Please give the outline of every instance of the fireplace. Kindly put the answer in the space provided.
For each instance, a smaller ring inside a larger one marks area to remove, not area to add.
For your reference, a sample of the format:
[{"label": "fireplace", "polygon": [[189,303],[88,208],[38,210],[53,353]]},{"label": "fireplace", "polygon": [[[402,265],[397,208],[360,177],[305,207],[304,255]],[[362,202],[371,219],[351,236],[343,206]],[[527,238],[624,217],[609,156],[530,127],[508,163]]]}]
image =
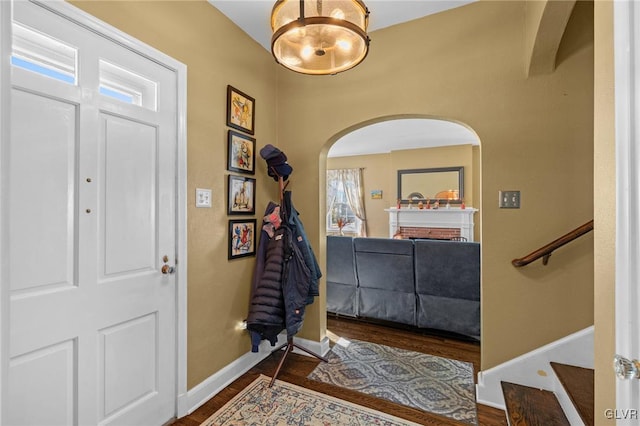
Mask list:
[{"label": "fireplace", "polygon": [[468,207],[464,209],[451,207],[453,208],[426,209],[410,208],[399,209],[395,208],[384,209],[389,213],[389,236],[392,237],[398,233],[404,238],[416,238],[449,239],[456,237],[464,237],[468,241],[474,241],[474,213],[479,210]]}]

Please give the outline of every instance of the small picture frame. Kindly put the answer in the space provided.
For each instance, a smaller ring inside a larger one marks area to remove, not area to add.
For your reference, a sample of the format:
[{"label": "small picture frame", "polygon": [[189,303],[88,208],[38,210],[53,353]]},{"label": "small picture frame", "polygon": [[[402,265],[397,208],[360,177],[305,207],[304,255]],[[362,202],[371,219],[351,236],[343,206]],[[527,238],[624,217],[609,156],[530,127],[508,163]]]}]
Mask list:
[{"label": "small picture frame", "polygon": [[241,176],[232,175],[228,175],[228,215],[246,214],[248,215],[255,214],[255,179]]},{"label": "small picture frame", "polygon": [[227,87],[227,125],[233,128],[252,135],[254,134],[255,112],[255,99],[235,88],[229,85]]},{"label": "small picture frame", "polygon": [[228,258],[229,260],[249,256],[255,256],[256,252],[256,219],[248,219],[246,220],[229,220],[229,237]]},{"label": "small picture frame", "polygon": [[228,162],[227,166],[228,170],[248,174],[255,174],[255,155],[256,139],[232,130],[228,130]]},{"label": "small picture frame", "polygon": [[371,199],[382,199],[383,191],[378,189],[374,190],[371,190]]}]

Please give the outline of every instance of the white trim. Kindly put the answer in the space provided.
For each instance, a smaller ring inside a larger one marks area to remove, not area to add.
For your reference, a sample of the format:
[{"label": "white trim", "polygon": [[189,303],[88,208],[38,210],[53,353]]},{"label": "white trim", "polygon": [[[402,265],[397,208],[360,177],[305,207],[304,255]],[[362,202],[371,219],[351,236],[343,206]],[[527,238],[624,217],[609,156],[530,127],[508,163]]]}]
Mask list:
[{"label": "white trim", "polygon": [[176,404],[177,416],[181,418],[180,400],[181,396],[186,394],[187,390],[187,289],[187,154],[187,67],[182,64],[176,69],[178,86],[178,127],[177,166],[177,212],[176,265],[177,274],[176,278],[177,288],[176,324],[177,364],[177,399]]},{"label": "white trim", "polygon": [[[330,342],[328,337],[326,337],[320,342],[299,338],[295,337],[294,342],[319,355],[324,356],[329,352],[330,348]],[[294,348],[294,353],[308,356],[312,356],[311,355],[303,351]]]},{"label": "white trim", "polygon": [[[286,343],[286,333],[281,333],[275,346],[273,348],[268,341],[262,341],[258,349],[257,353],[248,352],[212,375],[180,397],[179,402],[179,406],[182,414],[177,417],[181,417],[192,413],[234,381],[271,354],[278,346]],[[324,356],[329,350],[329,340],[326,336],[322,341],[318,342],[299,338],[294,338],[295,343]],[[311,356],[305,352],[294,349],[294,353]]]},{"label": "white trim", "polygon": [[[500,382],[505,381],[551,391],[562,391],[556,388],[555,375],[549,363],[554,362],[562,363],[585,368],[593,368],[594,364],[594,326],[584,329],[487,370],[482,371],[478,373],[478,381],[476,387],[476,397],[478,403],[505,410],[505,406]],[[541,370],[547,375],[540,375]]]},{"label": "white trim", "polygon": [[[9,309],[10,305],[8,279],[9,266],[7,256],[3,255],[7,252],[7,233],[8,229],[6,221],[8,216],[5,211],[6,206],[1,202],[8,187],[8,182],[3,178],[0,184],[0,216],[2,220],[0,224],[0,424],[7,424],[6,404],[9,364],[9,338],[10,334],[9,319]],[[0,142],[0,176],[4,175],[8,158],[7,152],[10,133],[10,66],[9,59],[11,55],[11,43],[12,37],[11,30],[11,9],[12,5],[10,2],[0,1]]]},{"label": "white trim", "polygon": [[[186,65],[72,5],[62,0],[29,0],[34,3],[118,44],[174,72],[177,78],[177,167],[176,185],[177,191],[176,210],[176,258],[183,267],[176,268],[176,376],[176,400],[175,405],[176,415],[179,414],[179,398],[187,393],[187,244],[187,203],[186,198],[187,176],[187,69]],[[2,350],[0,354],[9,352],[7,339],[8,321],[0,318],[2,326]],[[0,313],[6,315],[1,309],[9,300],[2,285]],[[3,49],[8,41],[10,53],[11,45],[11,38],[2,33]],[[10,32],[10,14],[1,18],[7,20]],[[4,10],[9,2],[0,1]],[[2,102],[5,103],[7,97],[3,91]],[[9,54],[3,54],[3,58],[9,58]],[[2,376],[2,387],[6,382]],[[8,129],[1,129],[3,131],[8,133]],[[0,359],[4,363],[9,360]],[[7,271],[4,266],[1,271]],[[7,119],[3,114],[3,121]],[[3,80],[3,86],[7,83]]]},{"label": "white trim", "polygon": [[[640,202],[637,164],[640,164],[640,153],[637,147],[637,142],[640,137],[636,115],[640,112],[640,83],[635,74],[640,71],[640,46],[633,41],[637,39],[640,28],[640,9],[635,1],[614,2],[615,123],[616,163],[616,276],[615,281],[616,353],[628,358],[639,358],[637,334],[640,320],[637,312],[638,294],[637,284],[640,277],[639,265],[637,259],[640,252],[638,241],[640,223],[637,214]],[[621,409],[637,408],[637,402],[640,397],[640,386],[637,380],[616,380],[616,406]],[[620,419],[617,424],[632,424],[630,419]]]}]

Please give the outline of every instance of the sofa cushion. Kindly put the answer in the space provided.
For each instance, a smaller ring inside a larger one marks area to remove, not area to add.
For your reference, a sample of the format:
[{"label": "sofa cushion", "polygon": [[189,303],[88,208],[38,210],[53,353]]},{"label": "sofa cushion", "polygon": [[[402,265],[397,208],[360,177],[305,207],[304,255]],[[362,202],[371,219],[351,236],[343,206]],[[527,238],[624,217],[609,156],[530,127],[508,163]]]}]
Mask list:
[{"label": "sofa cushion", "polygon": [[354,248],[356,252],[363,252],[384,253],[411,256],[413,255],[413,242],[410,240],[403,240],[384,238],[367,238],[359,237],[353,239]]},{"label": "sofa cushion", "polygon": [[417,326],[423,328],[429,328],[453,332],[472,337],[476,339],[480,339],[480,302],[455,298],[451,298],[427,295],[418,295]]},{"label": "sofa cushion", "polygon": [[357,289],[355,285],[346,285],[329,281],[327,281],[327,308],[326,306],[327,312],[356,317],[358,312],[357,307],[357,298],[356,291]]},{"label": "sofa cushion", "polygon": [[452,298],[480,301],[480,244],[475,242],[440,241],[436,240],[414,240],[415,258],[416,293]]},{"label": "sofa cushion", "polygon": [[352,237],[338,236],[327,236],[327,270],[326,281],[333,282],[345,285],[351,285],[355,287],[357,283],[356,276],[354,258],[354,246]]},{"label": "sofa cushion", "polygon": [[357,280],[360,288],[372,288],[409,293],[415,293],[413,258],[413,243],[409,240],[399,240],[375,238],[354,238]]},{"label": "sofa cushion", "polygon": [[416,325],[415,317],[416,307],[415,293],[397,292],[372,288],[358,288],[358,316],[366,318],[376,319],[401,323],[413,326]]}]

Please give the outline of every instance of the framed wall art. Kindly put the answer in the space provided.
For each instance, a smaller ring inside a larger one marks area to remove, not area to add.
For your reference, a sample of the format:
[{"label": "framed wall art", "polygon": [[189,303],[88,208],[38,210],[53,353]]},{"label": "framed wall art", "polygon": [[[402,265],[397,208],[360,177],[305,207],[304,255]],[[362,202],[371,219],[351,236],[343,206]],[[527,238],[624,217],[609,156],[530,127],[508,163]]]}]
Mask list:
[{"label": "framed wall art", "polygon": [[255,112],[255,99],[229,85],[227,87],[227,125],[233,128],[252,135],[254,134]]},{"label": "framed wall art", "polygon": [[243,214],[255,214],[255,179],[241,176],[232,175],[228,175],[228,215]]},{"label": "framed wall art", "polygon": [[254,256],[256,252],[255,246],[256,232],[256,219],[249,219],[247,220],[229,220],[229,236],[228,259],[232,259],[249,256]]},{"label": "framed wall art", "polygon": [[374,190],[371,190],[371,199],[382,199],[383,191],[378,189]]},{"label": "framed wall art", "polygon": [[232,130],[228,130],[228,170],[248,174],[255,174],[255,155],[256,139]]}]

